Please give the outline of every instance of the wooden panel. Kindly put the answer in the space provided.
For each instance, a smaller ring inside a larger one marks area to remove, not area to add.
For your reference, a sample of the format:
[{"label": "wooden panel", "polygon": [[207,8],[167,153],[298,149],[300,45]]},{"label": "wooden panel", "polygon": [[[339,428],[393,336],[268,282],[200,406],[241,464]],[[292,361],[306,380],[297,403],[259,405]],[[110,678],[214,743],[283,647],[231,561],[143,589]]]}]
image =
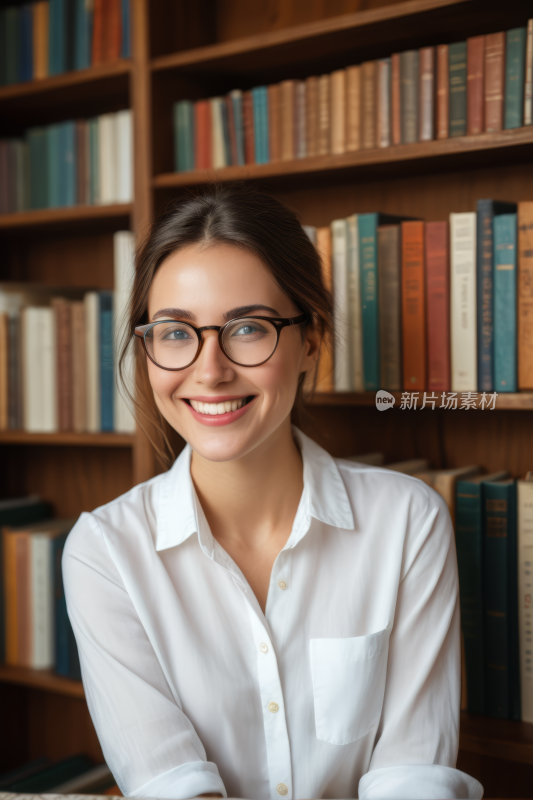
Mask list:
[{"label": "wooden panel", "polygon": [[87,707],[85,700],[55,694],[35,689],[28,689],[28,755],[31,760],[44,755],[56,760],[80,753],[85,753],[97,763],[104,761],[103,756]]},{"label": "wooden panel", "polygon": [[0,683],[5,683],[25,686],[43,689],[54,694],[60,694],[78,698],[84,698],[84,691],[81,681],[73,680],[56,675],[52,670],[42,670],[6,665],[0,665]]},{"label": "wooden panel", "polygon": [[60,208],[38,209],[0,215],[0,231],[6,229],[23,228],[25,232],[30,229],[44,228],[58,231],[70,228],[77,228],[89,224],[93,227],[95,222],[105,224],[105,220],[111,219],[111,225],[116,224],[122,220],[113,221],[113,217],[128,220],[131,209],[131,204],[98,205],[76,206]]},{"label": "wooden panel", "polygon": [[80,445],[87,447],[115,447],[128,448],[132,447],[135,441],[135,434],[108,433],[104,432],[98,433],[78,433],[74,432],[38,433],[29,432],[22,430],[0,430],[0,444],[10,444],[33,445],[38,444],[47,446],[52,445],[61,445],[65,446]]},{"label": "wooden panel", "polygon": [[493,758],[460,750],[456,767],[477,779],[484,787],[484,798],[533,798],[533,767],[527,764],[522,764],[498,758]]},{"label": "wooden panel", "polygon": [[533,724],[462,713],[461,717],[460,740],[460,749],[481,755],[509,760],[524,763],[533,767]]},{"label": "wooden panel", "polygon": [[27,690],[23,687],[6,684],[0,684],[0,704],[2,724],[0,726],[0,773],[6,772],[28,760],[28,745],[26,719],[27,715]]},{"label": "wooden panel", "polygon": [[152,58],[177,51],[204,46],[216,42],[217,5],[216,0],[181,0],[177,2],[173,0],[150,0],[150,54]]}]

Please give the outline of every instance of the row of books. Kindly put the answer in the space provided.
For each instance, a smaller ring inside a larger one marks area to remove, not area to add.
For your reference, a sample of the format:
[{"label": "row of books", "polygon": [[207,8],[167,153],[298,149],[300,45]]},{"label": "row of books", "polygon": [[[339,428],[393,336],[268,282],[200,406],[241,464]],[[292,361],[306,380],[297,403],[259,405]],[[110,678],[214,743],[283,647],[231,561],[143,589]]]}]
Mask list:
[{"label": "row of books", "polygon": [[233,90],[226,96],[194,101],[183,99],[174,105],[175,170],[182,171],[197,169],[216,169],[231,165],[258,164],[353,151],[510,129],[532,124],[533,50],[533,18],[526,27],[471,38],[462,42],[408,51],[304,80],[285,80],[279,84],[255,87],[249,91]]},{"label": "row of books", "polygon": [[0,86],[41,79],[73,70],[81,69],[130,56],[130,11],[129,0],[38,0],[37,2],[14,5],[0,10]]},{"label": "row of books", "polygon": [[[134,419],[118,388],[116,369],[125,313],[133,278],[133,233],[125,231],[114,234],[114,251],[115,291],[57,290],[41,286],[0,284],[0,429],[23,429],[30,432],[83,431],[89,432],[110,431],[130,433],[135,430]],[[134,368],[131,360],[127,369]]]},{"label": "row of books", "polygon": [[317,391],[428,390],[432,392],[513,392],[533,389],[533,297],[529,288],[533,285],[533,202],[511,203],[484,199],[477,202],[477,212],[452,213],[449,221],[427,223],[378,213],[358,214],[334,221],[327,228],[304,227],[321,255],[326,286],[333,290],[335,306],[335,335],[332,347],[322,351],[318,369]]},{"label": "row of books", "polygon": [[124,110],[87,120],[69,121],[44,127],[29,129],[23,138],[0,140],[0,214],[35,209],[97,204],[130,203],[133,198],[133,134],[131,110]]}]

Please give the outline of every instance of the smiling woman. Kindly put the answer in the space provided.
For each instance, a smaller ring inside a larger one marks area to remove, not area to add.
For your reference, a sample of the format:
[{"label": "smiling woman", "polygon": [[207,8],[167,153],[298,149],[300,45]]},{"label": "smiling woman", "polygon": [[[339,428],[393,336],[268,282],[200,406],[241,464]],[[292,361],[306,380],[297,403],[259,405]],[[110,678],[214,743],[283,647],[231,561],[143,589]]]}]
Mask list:
[{"label": "smiling woman", "polygon": [[272,198],[242,187],[214,188],[181,204],[156,223],[138,257],[124,355],[134,342],[137,362],[135,402],[140,422],[149,430],[175,429],[188,443],[174,463],[168,449],[169,470],[80,519],[67,540],[63,560],[65,594],[78,645],[87,701],[107,762],[125,796],[181,798],[216,795],[263,800],[310,798],[442,798],[481,798],[482,786],[456,768],[459,707],[459,627],[457,574],[453,532],[446,504],[431,488],[409,476],[333,458],[290,423],[306,376],[315,371],[321,344],[331,333],[331,298],[322,283],[319,257],[294,214]]}]

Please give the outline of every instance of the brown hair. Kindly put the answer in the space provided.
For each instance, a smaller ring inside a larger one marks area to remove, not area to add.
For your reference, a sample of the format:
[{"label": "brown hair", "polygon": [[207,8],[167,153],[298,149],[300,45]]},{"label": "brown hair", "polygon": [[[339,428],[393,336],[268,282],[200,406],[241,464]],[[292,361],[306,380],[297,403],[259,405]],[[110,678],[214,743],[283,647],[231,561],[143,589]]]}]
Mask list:
[{"label": "brown hair", "polygon": [[[129,311],[119,363],[119,375],[122,387],[135,409],[137,421],[146,433],[162,463],[168,467],[175,456],[169,440],[170,428],[156,407],[148,378],[145,355],[139,339],[135,336],[135,396],[128,390],[125,364],[136,326],[147,322],[148,295],[155,273],[164,260],[178,249],[191,244],[213,245],[223,243],[245,248],[260,259],[282,290],[309,319],[307,325],[318,332],[323,342],[332,340],[332,297],[323,282],[320,258],[295,213],[271,196],[241,183],[223,186],[215,185],[179,202],[154,222],[136,257],[134,284],[129,305]],[[301,409],[305,374],[301,374],[299,381],[295,407]],[[305,385],[312,391],[316,380],[316,370],[312,380]]]}]

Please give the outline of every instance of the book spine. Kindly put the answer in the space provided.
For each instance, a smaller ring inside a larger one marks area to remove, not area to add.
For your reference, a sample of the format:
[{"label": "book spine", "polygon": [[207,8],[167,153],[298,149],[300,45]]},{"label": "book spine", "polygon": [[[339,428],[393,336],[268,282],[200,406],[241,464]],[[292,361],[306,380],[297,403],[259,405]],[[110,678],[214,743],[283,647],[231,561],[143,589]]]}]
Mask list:
[{"label": "book spine", "polygon": [[346,73],[346,95],[347,105],[346,116],[347,120],[346,135],[346,149],[349,153],[361,149],[361,66],[352,66],[347,68]]},{"label": "book spine", "polygon": [[253,117],[254,123],[254,151],[255,163],[259,164],[264,163],[263,158],[263,131],[261,107],[260,87],[252,88]]},{"label": "book spine", "polygon": [[389,391],[400,391],[402,386],[401,344],[402,340],[401,321],[401,241],[399,225],[386,225],[378,228],[377,233],[379,288],[381,359],[381,387]]},{"label": "book spine", "polygon": [[20,22],[19,26],[20,38],[20,55],[19,78],[21,82],[32,80],[34,68],[33,65],[33,16],[31,4],[23,5],[19,10],[19,15]]},{"label": "book spine", "polygon": [[359,219],[359,242],[361,289],[364,381],[365,391],[374,391],[379,389],[380,373],[379,307],[378,301],[377,244],[377,214],[360,214]]},{"label": "book spine", "polygon": [[5,645],[5,658],[6,664],[16,666],[18,661],[18,635],[17,602],[17,564],[16,537],[14,533],[4,531],[2,536],[4,575]]},{"label": "book spine", "polygon": [[30,654],[30,663],[33,669],[50,669],[53,664],[53,622],[52,607],[53,589],[51,581],[52,570],[51,555],[51,545],[49,537],[45,534],[31,534],[29,538],[31,584],[30,592],[32,627],[32,638]]},{"label": "book spine", "polygon": [[92,66],[105,62],[105,0],[94,0],[93,13],[93,23],[91,48]]},{"label": "book spine", "polygon": [[425,309],[424,252],[424,223],[418,221],[402,222],[402,314],[403,328],[402,332],[403,350],[403,380],[404,388],[410,390],[422,390],[426,388],[426,332]]},{"label": "book spine", "polygon": [[287,80],[280,83],[281,99],[281,159],[285,161],[294,159],[294,80]]},{"label": "book spine", "polygon": [[268,92],[268,86],[263,86],[261,93],[261,102],[262,124],[263,157],[263,163],[269,163],[270,161],[269,126]]},{"label": "book spine", "polygon": [[449,119],[450,137],[464,136],[467,131],[467,42],[458,42],[449,46]]},{"label": "book spine", "polygon": [[451,333],[451,388],[453,392],[477,391],[477,347],[476,324],[476,213],[452,214],[450,216],[450,254],[451,258],[450,279]]},{"label": "book spine", "polygon": [[[231,138],[229,123],[228,106],[226,98],[222,98],[219,103],[222,127],[222,135],[225,165],[228,166],[233,163],[232,159]],[[191,168],[194,168],[194,153],[193,149],[194,145],[194,138],[193,136],[191,151],[193,158],[193,164]],[[190,124],[192,127],[193,121],[192,115]]]},{"label": "book spine", "polygon": [[525,68],[524,99],[524,125],[528,126],[533,124],[533,19],[528,20]]},{"label": "book spine", "polygon": [[21,386],[20,331],[20,319],[18,315],[9,316],[8,323],[8,425],[9,429],[22,429],[21,409],[22,405]]},{"label": "book spine", "polygon": [[8,328],[9,322],[7,313],[3,312],[0,315],[0,430],[4,430],[8,428],[9,424],[9,386],[8,382],[9,378],[9,337]]},{"label": "book spine", "polygon": [[[235,120],[233,102],[231,95],[227,95],[225,98],[226,112],[228,123],[228,128],[230,152],[231,157],[229,161],[233,165],[238,165],[237,139],[236,138]],[[197,140],[195,134],[195,143]],[[196,162],[196,153],[195,155],[195,164]],[[196,111],[195,114],[196,119]]]},{"label": "book spine", "polygon": [[194,155],[194,121],[193,117],[194,113],[193,104],[189,101],[180,101],[174,105],[174,128],[175,162],[177,171],[186,171],[194,169],[195,160]]},{"label": "book spine", "polygon": [[296,158],[303,158],[307,156],[306,143],[306,132],[305,128],[306,120],[306,90],[304,81],[297,81],[295,85],[295,140],[294,145]]},{"label": "book spine", "polygon": [[16,84],[19,80],[19,70],[20,54],[19,47],[20,43],[19,30],[19,21],[20,23],[19,9],[15,7],[10,7],[5,9],[5,73],[5,81],[6,85],[11,85]]},{"label": "book spine", "polygon": [[72,353],[72,393],[73,401],[72,406],[73,430],[77,432],[83,432],[86,428],[86,380],[87,376],[86,359],[85,326],[85,310],[83,302],[72,302],[71,307],[71,331]]},{"label": "book spine", "polygon": [[233,90],[231,94],[233,105],[233,110],[235,125],[235,131],[237,151],[237,159],[236,163],[240,166],[244,166],[245,162],[244,139],[242,104],[242,92],[239,90]]},{"label": "book spine", "polygon": [[427,313],[428,389],[432,392],[446,392],[450,390],[450,317],[449,254],[449,235],[447,222],[427,222],[426,227],[426,269]]},{"label": "book spine", "polygon": [[492,200],[479,200],[477,204],[477,240],[476,244],[477,278],[477,348],[478,370],[478,389],[485,392],[494,392],[494,365],[493,361],[494,333],[493,305],[494,301],[493,270],[493,222],[494,216]]},{"label": "book spine", "polygon": [[63,586],[62,573],[62,566],[61,566],[64,543],[66,537],[60,536],[52,540],[53,575],[54,587],[54,628],[55,632],[54,641],[54,652],[55,672],[60,675],[68,676],[69,670],[68,627],[69,623]]},{"label": "book spine", "polygon": [[461,626],[463,637],[466,668],[468,712],[481,714],[485,712],[484,596],[483,581],[484,564],[483,549],[482,487],[480,482],[458,481],[456,488],[455,530],[460,593]]},{"label": "book spine", "polygon": [[345,116],[346,102],[346,74],[345,70],[338,70],[331,73],[331,135],[330,152],[333,154],[341,154],[345,152],[346,148],[345,134],[346,130],[346,120]]},{"label": "book spine", "polygon": [[281,127],[280,104],[280,88],[278,84],[271,84],[268,88],[269,135],[270,158],[272,162],[277,162],[281,160]]},{"label": "book spine", "polygon": [[485,36],[485,131],[490,133],[499,132],[503,127],[503,112],[505,69],[505,31]]},{"label": "book spine", "polygon": [[531,288],[533,284],[533,202],[523,202],[518,204],[518,302],[517,306],[518,326],[518,384],[519,390],[533,390],[533,293]]},{"label": "book spine", "polygon": [[351,215],[347,220],[348,254],[348,293],[349,315],[349,330],[351,338],[350,346],[351,348],[352,370],[353,390],[357,392],[364,392],[363,363],[362,315],[361,300],[361,284],[359,262],[359,248],[358,215]]},{"label": "book spine", "polygon": [[121,21],[122,25],[121,52],[121,58],[131,58],[131,21],[130,0],[122,0],[121,5],[122,17]]},{"label": "book spine", "polygon": [[306,79],[305,83],[306,99],[305,103],[306,111],[306,152],[308,157],[316,156],[318,152],[318,80],[316,76],[311,76]]},{"label": "book spine", "polygon": [[49,2],[46,0],[40,0],[33,4],[33,57],[34,79],[42,79],[48,76],[49,52],[48,42],[49,30]]},{"label": "book spine", "polygon": [[113,298],[111,292],[100,292],[100,376],[101,398],[101,423],[102,431],[113,431],[114,427],[114,370],[113,347]]},{"label": "book spine", "polygon": [[376,134],[376,62],[369,61],[362,64],[362,92],[361,139],[362,149],[371,149],[375,148],[377,143]]},{"label": "book spine", "polygon": [[418,123],[419,112],[418,108],[419,68],[419,52],[413,50],[400,53],[400,60],[401,102],[401,131],[402,143],[414,143],[418,141],[419,122]]},{"label": "book spine", "polygon": [[[128,314],[129,302],[134,282],[135,268],[134,264],[135,248],[135,238],[133,233],[129,231],[118,231],[113,235],[114,269],[114,349],[115,364],[118,365],[124,344],[130,340],[130,344],[124,354],[122,365],[121,377],[125,384],[119,387],[115,380],[114,389],[114,430],[118,432],[135,433],[135,420],[128,400],[135,394],[135,355],[128,331]],[[83,309],[82,304],[73,303],[73,315],[78,304],[83,320]]]},{"label": "book spine", "polygon": [[100,201],[100,185],[99,146],[99,119],[95,118],[88,120],[88,137],[89,181],[90,204],[98,204]]},{"label": "book spine", "polygon": [[[36,357],[40,359],[41,379],[40,384],[36,382],[40,392],[40,397],[37,401],[41,406],[41,430],[45,432],[54,432],[58,430],[57,355],[57,343],[55,315],[51,307],[39,309],[42,335],[39,343],[40,347]],[[35,343],[31,343],[30,347],[35,347]]]},{"label": "book spine", "polygon": [[[334,382],[333,344],[330,340],[321,342],[319,359],[317,370],[316,390],[320,392],[332,392],[334,387]],[[332,282],[332,251],[331,230],[329,226],[317,228],[317,239],[316,248],[320,256],[321,262],[323,284],[326,290],[331,293],[333,289]]]},{"label": "book spine", "polygon": [[437,139],[444,139],[449,138],[449,45],[439,45],[437,49]]},{"label": "book spine", "polygon": [[524,98],[525,60],[526,44],[526,28],[517,28],[506,31],[506,65],[505,86],[504,129],[513,129],[523,126]]},{"label": "book spine", "polygon": [[429,141],[434,139],[434,129],[435,111],[434,107],[435,87],[435,47],[421,48],[419,52],[420,76],[420,81],[419,94],[420,102],[419,125],[419,141]]},{"label": "book spine", "polygon": [[351,355],[349,345],[349,312],[347,246],[347,225],[345,219],[338,219],[331,222],[332,244],[332,260],[334,307],[335,348],[334,361],[335,365],[334,384],[335,391],[350,391],[352,387],[351,372]]},{"label": "book spine", "polygon": [[397,145],[402,143],[401,128],[401,81],[400,54],[396,53],[391,56],[391,126],[392,144]]},{"label": "book spine", "polygon": [[[213,169],[218,169],[226,166],[224,139],[223,133],[222,106],[223,101],[221,97],[210,98],[212,127],[212,138],[211,143],[212,147],[211,156]],[[253,98],[250,92],[250,106],[251,126],[254,138],[253,148],[252,152],[255,163],[255,135],[253,113]]]},{"label": "book spine", "polygon": [[[128,109],[115,113],[116,153],[116,203],[127,203],[133,201],[133,128],[132,111]],[[189,145],[189,168],[194,170],[194,109],[191,103],[188,108],[188,128],[190,140]]]},{"label": "book spine", "polygon": [[95,292],[88,292],[84,298],[86,333],[86,364],[87,368],[86,389],[86,412],[87,416],[85,427],[88,432],[97,432],[101,430],[101,425],[100,348],[99,295]]},{"label": "book spine", "polygon": [[62,205],[66,207],[72,206],[76,204],[77,187],[77,175],[76,164],[77,160],[76,143],[76,133],[75,122],[64,122],[61,127],[61,152],[62,170],[64,174],[63,181],[63,188]]},{"label": "book spine", "polygon": [[85,69],[89,67],[91,63],[91,40],[90,36],[91,30],[92,17],[89,3],[85,0],[76,0],[75,12],[75,25],[76,29],[75,52],[74,65],[76,69]]},{"label": "book spine", "polygon": [[66,68],[66,33],[65,29],[66,13],[65,0],[50,0],[49,23],[49,75],[56,75],[64,72]]},{"label": "book spine", "polygon": [[27,667],[31,667],[31,645],[33,636],[30,597],[31,586],[30,581],[30,564],[29,537],[27,533],[19,532],[15,534],[16,544],[16,593],[18,633],[17,638],[17,665]]},{"label": "book spine", "polygon": [[499,392],[517,392],[517,352],[516,317],[516,234],[517,214],[502,214],[494,217],[494,381],[495,389]]},{"label": "book spine", "polygon": [[251,164],[255,163],[254,125],[253,122],[253,105],[252,96],[250,91],[245,91],[242,97],[242,115],[243,121],[244,143],[245,164]]},{"label": "book spine", "polygon": [[325,155],[329,154],[330,138],[330,75],[321,75],[318,80],[318,117],[317,140],[317,155]]},{"label": "book spine", "polygon": [[55,321],[57,358],[57,387],[58,409],[58,427],[60,431],[67,431],[72,430],[72,372],[71,331],[71,311],[69,302],[60,298],[56,298],[51,301],[55,314]]},{"label": "book spine", "polygon": [[105,11],[105,26],[106,30],[105,43],[105,62],[111,62],[116,60],[120,57],[122,41],[121,18],[121,0],[106,0],[104,5]]},{"label": "book spine", "polygon": [[389,147],[391,143],[391,63],[390,59],[383,59],[377,62],[377,147]]},{"label": "book spine", "polygon": [[208,100],[197,101],[194,108],[195,118],[195,165],[196,169],[209,169],[211,166],[211,108]]},{"label": "book spine", "polygon": [[521,720],[527,722],[533,723],[533,605],[532,601],[533,595],[533,481],[522,481],[517,481],[517,527],[518,549],[518,581],[519,615],[520,671],[521,705]]},{"label": "book spine", "polygon": [[467,135],[481,134],[484,130],[484,121],[483,117],[484,105],[484,72],[485,50],[485,36],[470,37],[467,41]]}]

